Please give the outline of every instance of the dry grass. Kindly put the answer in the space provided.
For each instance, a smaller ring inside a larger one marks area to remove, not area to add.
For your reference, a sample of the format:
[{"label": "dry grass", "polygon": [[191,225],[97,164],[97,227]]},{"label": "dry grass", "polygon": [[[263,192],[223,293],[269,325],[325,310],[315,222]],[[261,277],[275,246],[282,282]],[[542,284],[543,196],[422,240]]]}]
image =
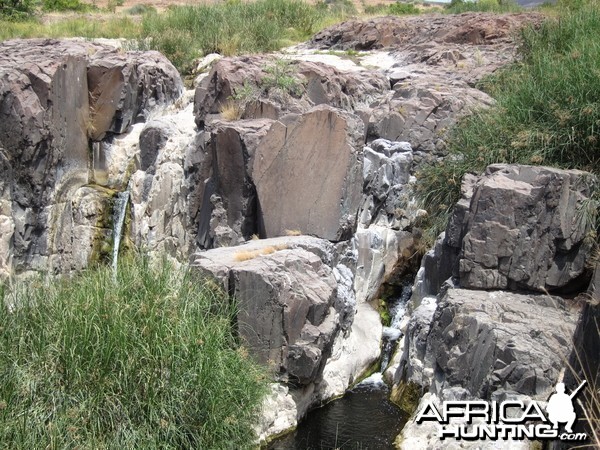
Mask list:
[{"label": "dry grass", "polygon": [[253,259],[259,256],[267,255],[275,253],[275,252],[289,248],[286,244],[279,244],[281,245],[269,246],[264,248],[251,251],[240,251],[235,253],[234,258],[236,261],[240,262]]},{"label": "dry grass", "polygon": [[286,229],[285,231],[285,235],[288,236],[299,236],[303,234],[301,230],[297,229]]},{"label": "dry grass", "polygon": [[229,100],[221,105],[219,109],[222,118],[227,121],[233,121],[240,120],[243,114],[243,108],[239,103],[234,100]]}]

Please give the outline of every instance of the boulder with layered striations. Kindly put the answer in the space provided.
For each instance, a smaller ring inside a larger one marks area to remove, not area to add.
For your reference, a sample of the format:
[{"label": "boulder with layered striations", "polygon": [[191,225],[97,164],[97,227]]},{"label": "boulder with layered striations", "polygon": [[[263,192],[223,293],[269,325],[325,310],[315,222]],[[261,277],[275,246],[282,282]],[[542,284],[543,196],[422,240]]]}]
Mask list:
[{"label": "boulder with layered striations", "polygon": [[585,220],[584,207],[591,194],[592,176],[585,172],[542,167],[511,165],[493,165],[488,167],[483,177],[473,186],[469,209],[459,208],[450,222],[446,235],[446,244],[460,250],[457,269],[461,287],[473,289],[524,289],[544,292],[559,289],[576,288],[582,281],[589,250],[589,241],[586,237],[590,231],[591,223]]},{"label": "boulder with layered striations", "polygon": [[449,289],[438,304],[428,336],[425,362],[430,362],[435,371],[433,390],[438,393],[448,388],[459,386],[468,390],[475,397],[489,399],[492,393],[500,389],[534,397],[541,398],[552,390],[569,354],[579,310],[558,297],[543,295],[525,295],[499,291],[476,291],[461,289]]}]

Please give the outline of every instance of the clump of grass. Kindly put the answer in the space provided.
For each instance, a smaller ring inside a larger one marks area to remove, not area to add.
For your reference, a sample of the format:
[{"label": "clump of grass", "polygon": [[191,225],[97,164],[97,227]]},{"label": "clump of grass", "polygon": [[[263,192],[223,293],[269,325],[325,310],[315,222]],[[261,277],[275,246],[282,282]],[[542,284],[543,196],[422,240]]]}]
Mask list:
[{"label": "clump of grass", "polygon": [[390,5],[388,9],[389,14],[396,15],[410,15],[419,14],[420,10],[412,3],[406,3],[398,1]]},{"label": "clump of grass", "polygon": [[74,37],[97,38],[120,38],[133,39],[138,37],[142,26],[128,17],[113,17],[108,20],[102,19],[90,19],[89,17],[79,16],[44,24],[37,20],[30,20],[17,22],[0,20],[0,41],[16,38],[27,38],[46,37],[51,38]]},{"label": "clump of grass", "polygon": [[451,2],[445,10],[446,13],[457,14],[468,12],[486,12],[501,13],[518,12],[523,10],[523,8],[519,6],[517,2],[513,0],[452,0]]},{"label": "clump of grass", "polygon": [[218,288],[164,263],[152,268],[146,259],[134,259],[122,262],[115,282],[108,267],[89,271],[73,279],[49,283],[36,282],[8,293],[0,290],[0,439],[5,448],[85,448],[102,449],[215,448],[250,448],[254,439],[253,425],[265,388],[264,372],[248,358],[245,350],[238,345],[232,327],[235,311],[227,297]]},{"label": "clump of grass", "polygon": [[273,63],[264,68],[264,72],[267,74],[262,78],[261,88],[266,91],[277,89],[286,94],[296,97],[301,96],[304,90],[304,86],[294,73],[294,66],[291,61],[283,59],[276,59]]},{"label": "clump of grass", "polygon": [[241,119],[244,110],[240,103],[232,99],[230,99],[223,103],[219,108],[221,116],[224,120],[229,121],[235,121]]},{"label": "clump of grass", "polygon": [[43,0],[43,9],[50,11],[87,11],[94,8],[91,4],[83,3],[79,0]]},{"label": "clump of grass", "polygon": [[157,13],[157,10],[151,5],[141,4],[137,4],[126,10],[126,13],[132,15],[136,15],[153,14]]},{"label": "clump of grass", "polygon": [[253,259],[259,256],[262,256],[272,254],[278,251],[287,249],[289,247],[284,244],[279,244],[281,245],[269,246],[261,249],[249,251],[239,251],[234,254],[234,259],[239,262],[241,262]]},{"label": "clump of grass", "polygon": [[521,38],[521,61],[482,82],[481,87],[498,100],[494,107],[476,112],[462,120],[455,128],[448,141],[450,154],[442,163],[425,168],[418,175],[417,193],[431,217],[444,218],[459,198],[461,179],[466,172],[480,173],[488,165],[494,163],[517,163],[583,169],[600,176],[600,38],[600,9],[597,1],[591,1],[578,9],[564,10],[560,19],[549,19],[537,28],[530,27],[523,30]]},{"label": "clump of grass", "polygon": [[288,236],[300,236],[303,234],[301,230],[297,229],[286,229],[285,231],[285,235]]}]

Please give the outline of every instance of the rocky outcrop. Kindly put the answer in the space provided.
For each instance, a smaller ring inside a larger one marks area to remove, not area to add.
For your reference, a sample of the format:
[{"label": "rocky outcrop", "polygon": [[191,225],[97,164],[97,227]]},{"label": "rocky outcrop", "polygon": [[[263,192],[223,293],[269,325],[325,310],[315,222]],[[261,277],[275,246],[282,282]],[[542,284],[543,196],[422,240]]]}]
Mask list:
[{"label": "rocky outcrop", "polygon": [[[410,384],[429,390],[434,401],[452,399],[457,392],[462,398],[491,400],[508,398],[545,400],[561,377],[569,354],[578,343],[573,341],[577,319],[582,309],[579,302],[547,294],[580,291],[586,280],[586,262],[590,255],[589,241],[590,225],[582,213],[590,202],[592,175],[580,171],[516,165],[491,165],[480,178],[470,174],[463,178],[461,199],[456,206],[445,232],[438,239],[433,249],[424,256],[414,289],[411,316],[406,325],[403,351],[394,378],[396,392]],[[409,423],[398,440],[398,448],[408,448],[412,445],[430,445],[437,439],[434,428]],[[470,443],[457,443],[463,448],[471,448]]]},{"label": "rocky outcrop", "polygon": [[491,105],[493,101],[488,95],[468,85],[465,81],[454,79],[446,74],[430,72],[420,74],[416,71],[394,84],[392,91],[371,104],[371,111],[368,121],[368,139],[383,138],[394,141],[410,141],[416,151],[444,153],[445,149],[444,135],[465,113],[475,109]]},{"label": "rocky outcrop", "polygon": [[261,118],[278,119],[289,113],[300,114],[317,105],[325,104],[336,108],[352,111],[368,104],[376,97],[390,88],[389,82],[383,74],[372,72],[343,72],[329,65],[318,63],[260,56],[245,56],[233,58],[223,58],[216,63],[209,74],[200,84],[196,90],[195,99],[195,111],[197,125],[201,127],[215,115],[219,115],[227,104],[236,104],[242,110],[241,119]]},{"label": "rocky outcrop", "polygon": [[199,232],[198,241],[203,248],[208,248],[235,245],[259,233],[259,221],[258,200],[253,178],[253,165],[258,145],[271,128],[273,121],[264,119],[238,121],[234,123],[217,121],[210,125],[210,139],[206,151],[207,163],[211,169],[211,177],[207,183],[206,195],[202,203],[199,219]]},{"label": "rocky outcrop", "polygon": [[354,20],[341,23],[317,33],[308,44],[321,49],[358,50],[369,50],[394,47],[401,47],[432,42],[460,44],[487,45],[513,41],[515,31],[527,24],[541,22],[542,16],[538,14],[502,14],[467,13],[456,15],[444,15],[421,17],[417,16],[403,17],[388,16],[375,18],[365,21]]},{"label": "rocky outcrop", "polygon": [[[7,166],[2,181],[11,188],[4,204],[10,204],[13,225],[5,221],[12,259],[12,266],[1,270],[19,273],[28,270],[68,271],[82,268],[77,249],[72,249],[72,241],[78,241],[84,236],[91,238],[95,229],[108,225],[92,220],[84,226],[74,211],[70,217],[65,217],[79,201],[91,195],[78,189],[94,180],[87,169],[95,166],[90,153],[90,139],[99,138],[107,131],[121,132],[135,120],[146,118],[154,106],[172,101],[181,94],[182,81],[171,64],[157,53],[120,53],[115,49],[84,41],[14,40],[0,44],[0,148],[4,149],[3,160]],[[78,226],[88,227],[86,233],[70,235],[68,230]],[[94,245],[89,239],[81,245],[87,248]],[[107,194],[99,192],[95,197],[101,198]]]},{"label": "rocky outcrop", "polygon": [[[435,384],[432,388],[434,392],[440,392],[446,388],[456,386],[463,387],[475,397],[489,399],[492,392],[502,389],[538,398],[548,393],[554,386],[568,354],[579,311],[571,308],[561,298],[542,295],[526,295],[503,292],[449,289],[438,304],[427,340],[427,349],[425,359],[433,362]],[[543,316],[543,322],[536,319]]]},{"label": "rocky outcrop", "polygon": [[[459,277],[461,287],[473,289],[523,289],[543,292],[556,290],[577,289],[581,284],[589,248],[587,236],[591,225],[584,220],[581,208],[590,195],[591,175],[580,171],[566,171],[542,167],[503,165],[492,165],[479,180],[467,178],[463,190],[463,198],[458,204],[448,225],[444,241],[446,255],[457,255],[451,274],[447,267],[440,272]],[[441,260],[448,261],[449,257],[445,256]]]}]

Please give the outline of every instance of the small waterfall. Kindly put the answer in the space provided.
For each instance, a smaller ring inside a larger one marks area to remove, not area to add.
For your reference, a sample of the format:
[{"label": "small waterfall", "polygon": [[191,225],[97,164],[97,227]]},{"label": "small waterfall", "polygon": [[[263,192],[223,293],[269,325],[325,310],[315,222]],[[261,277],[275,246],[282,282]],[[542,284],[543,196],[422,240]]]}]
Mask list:
[{"label": "small waterfall", "polygon": [[119,251],[123,226],[125,219],[130,194],[129,191],[116,193],[113,209],[113,249],[112,266],[114,275],[116,278]]},{"label": "small waterfall", "polygon": [[408,284],[402,287],[402,291],[400,297],[391,305],[390,312],[392,319],[389,327],[384,327],[383,332],[383,343],[384,341],[381,360],[381,372],[385,371],[390,361],[398,341],[402,334],[400,330],[401,323],[406,313],[407,306],[412,294],[412,284]]},{"label": "small waterfall", "polygon": [[380,361],[380,371],[375,373],[361,381],[360,386],[370,385],[379,386],[384,385],[383,374],[390,362],[397,344],[402,335],[400,328],[403,319],[406,313],[407,306],[412,294],[412,282],[403,286],[400,296],[391,302],[391,306],[389,311],[392,319],[389,327],[383,327],[383,346]]}]

